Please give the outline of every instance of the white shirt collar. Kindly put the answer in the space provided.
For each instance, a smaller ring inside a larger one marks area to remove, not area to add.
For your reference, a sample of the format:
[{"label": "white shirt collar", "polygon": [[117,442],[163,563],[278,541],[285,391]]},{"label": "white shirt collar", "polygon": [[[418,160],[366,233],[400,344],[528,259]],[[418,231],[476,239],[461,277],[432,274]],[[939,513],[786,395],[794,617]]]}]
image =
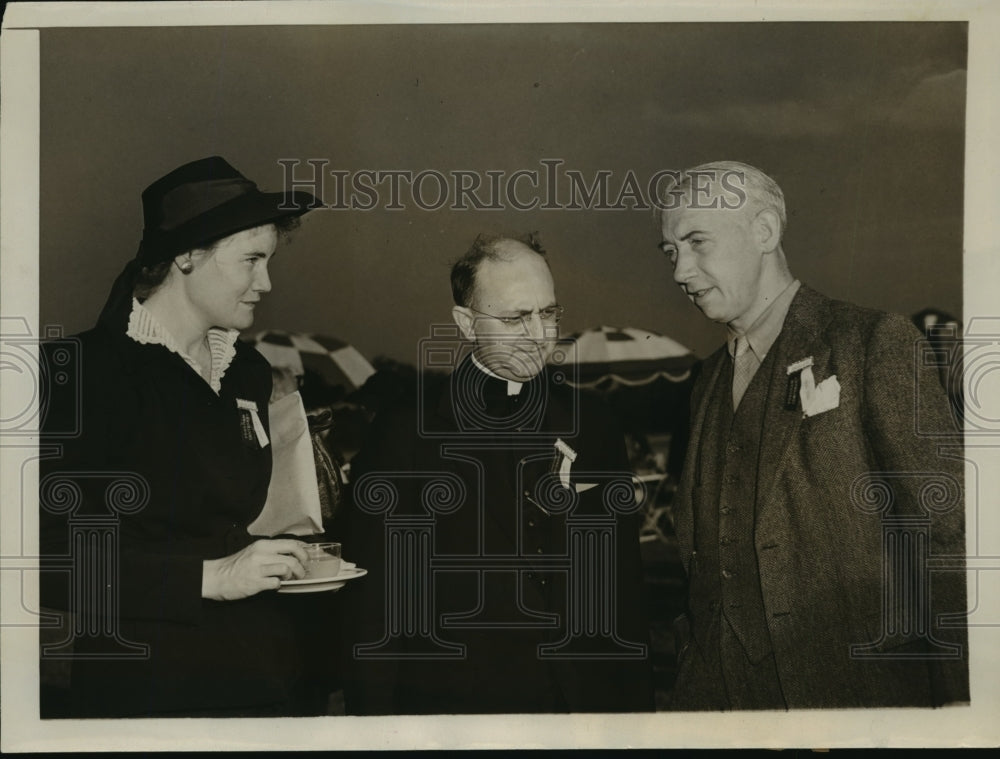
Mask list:
[{"label": "white shirt collar", "polygon": [[472,357],[473,363],[483,372],[492,377],[507,383],[507,395],[511,396],[520,394],[523,383],[508,379],[500,376],[493,372],[480,362],[473,352]]},{"label": "white shirt collar", "polygon": [[[200,376],[204,377],[203,369],[198,362],[183,351],[168,330],[134,297],[126,335],[140,344],[148,344],[161,345],[180,356]],[[207,381],[217,395],[221,390],[221,380],[235,356],[235,344],[239,334],[239,330],[228,330],[220,328],[210,328],[207,335],[211,356],[210,379]]]},{"label": "white shirt collar", "polygon": [[[793,299],[802,284],[796,278],[781,291],[742,336],[746,339],[746,344],[756,357],[761,364],[782,330],[784,321]],[[735,333],[732,329],[728,329],[727,343],[730,356],[736,357],[736,341],[741,335]]]}]

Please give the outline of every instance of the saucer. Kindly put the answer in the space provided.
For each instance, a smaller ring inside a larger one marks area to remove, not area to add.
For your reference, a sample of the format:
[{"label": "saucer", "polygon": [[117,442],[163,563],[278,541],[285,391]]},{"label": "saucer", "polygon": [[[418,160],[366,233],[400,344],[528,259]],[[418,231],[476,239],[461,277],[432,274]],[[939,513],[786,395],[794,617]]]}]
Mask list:
[{"label": "saucer", "polygon": [[342,565],[340,573],[336,576],[307,579],[282,581],[276,592],[280,593],[310,593],[339,590],[347,581],[361,577],[367,574],[367,570],[359,568],[347,561],[348,566]]}]

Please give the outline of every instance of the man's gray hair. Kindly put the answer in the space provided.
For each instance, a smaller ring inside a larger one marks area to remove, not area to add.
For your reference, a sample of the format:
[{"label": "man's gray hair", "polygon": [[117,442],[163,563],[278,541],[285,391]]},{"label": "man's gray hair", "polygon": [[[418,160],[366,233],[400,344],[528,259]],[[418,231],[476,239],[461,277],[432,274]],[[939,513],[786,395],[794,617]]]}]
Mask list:
[{"label": "man's gray hair", "polygon": [[728,188],[738,187],[743,191],[746,201],[754,213],[767,209],[773,210],[780,219],[780,234],[783,236],[787,223],[787,217],[783,192],[774,180],[758,168],[745,163],[734,161],[715,161],[690,168],[679,174],[672,177],[670,183],[665,186],[661,198],[660,217],[672,208],[676,208],[677,196],[691,189],[692,181],[695,177],[705,177],[711,185],[721,185]]}]

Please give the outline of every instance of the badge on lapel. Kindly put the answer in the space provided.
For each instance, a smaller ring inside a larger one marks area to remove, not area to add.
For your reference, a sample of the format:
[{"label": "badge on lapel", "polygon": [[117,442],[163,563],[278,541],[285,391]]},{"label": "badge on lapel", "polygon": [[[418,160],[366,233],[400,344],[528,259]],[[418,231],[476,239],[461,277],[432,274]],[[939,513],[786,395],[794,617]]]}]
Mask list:
[{"label": "badge on lapel", "polygon": [[835,374],[816,384],[812,369],[814,362],[810,356],[787,366],[786,372],[789,378],[786,392],[785,409],[794,410],[797,405],[796,401],[800,402],[804,417],[814,416],[839,407],[840,386]]},{"label": "badge on lapel", "polygon": [[561,486],[567,489],[570,489],[570,476],[572,464],[577,459],[577,453],[567,444],[558,437],[554,444],[556,451],[556,455],[553,467],[553,471],[558,473]]},{"label": "badge on lapel", "polygon": [[240,416],[241,431],[244,442],[252,447],[255,443],[262,449],[269,444],[269,440],[258,413],[257,406],[253,401],[237,398],[236,403]]},{"label": "badge on lapel", "polygon": [[[554,444],[556,451],[552,472],[558,473],[561,487],[571,489],[571,482],[570,477],[572,464],[579,454],[558,437]],[[572,487],[576,493],[581,493],[596,487],[599,483],[576,482],[572,483]]]}]

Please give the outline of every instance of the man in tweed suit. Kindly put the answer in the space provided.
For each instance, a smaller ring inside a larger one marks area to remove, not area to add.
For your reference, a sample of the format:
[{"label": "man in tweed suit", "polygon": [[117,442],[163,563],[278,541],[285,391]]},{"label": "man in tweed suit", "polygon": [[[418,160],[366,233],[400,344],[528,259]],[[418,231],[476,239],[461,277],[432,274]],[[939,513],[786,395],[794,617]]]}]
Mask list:
[{"label": "man in tweed suit", "polygon": [[[917,429],[956,430],[934,370],[915,361],[918,334],[905,318],[831,300],[803,285],[790,272],[781,243],[786,220],[783,194],[775,182],[755,167],[721,161],[686,171],[666,191],[661,215],[662,249],[672,264],[674,281],[707,318],[728,325],[728,343],[706,360],[693,392],[691,437],[676,504],[676,528],[689,584],[687,612],[677,621],[679,664],[672,705],[680,710],[901,706],[934,706],[969,700],[965,616],[963,469],[959,436],[945,449],[940,438],[918,434]],[[928,570],[927,561],[949,565],[951,571]]]}]

